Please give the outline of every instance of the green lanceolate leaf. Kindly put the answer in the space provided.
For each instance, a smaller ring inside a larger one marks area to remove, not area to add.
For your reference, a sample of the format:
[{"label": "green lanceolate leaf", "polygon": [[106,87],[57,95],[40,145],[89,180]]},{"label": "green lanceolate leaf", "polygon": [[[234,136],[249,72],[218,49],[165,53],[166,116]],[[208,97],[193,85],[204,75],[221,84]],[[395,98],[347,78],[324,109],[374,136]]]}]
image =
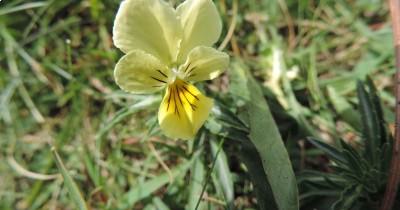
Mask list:
[{"label": "green lanceolate leaf", "polygon": [[378,122],[379,126],[380,133],[380,137],[382,138],[380,143],[383,143],[388,142],[387,134],[385,124],[386,126],[386,122],[385,122],[383,109],[378,95],[377,90],[372,80],[368,77],[367,76],[366,83],[370,92],[369,96],[371,100],[373,108],[374,108]]},{"label": "green lanceolate leaf", "polygon": [[[258,84],[250,74],[238,64],[234,66],[233,74],[241,77],[236,78],[240,78],[239,84],[245,85],[245,87],[236,87],[236,89],[241,89],[242,92],[249,94],[242,98],[245,102],[244,108],[248,116],[248,124],[250,129],[249,133],[249,137],[252,144],[243,143],[242,154],[243,160],[249,169],[249,172],[256,187],[261,188],[257,190],[257,197],[260,209],[276,209],[271,204],[268,191],[267,182],[269,184],[273,199],[275,201],[277,209],[282,210],[296,210],[299,208],[297,183],[288,154],[277,127],[262,93],[261,89]],[[251,159],[248,158],[251,154]]]},{"label": "green lanceolate leaf", "polygon": [[362,186],[360,185],[352,185],[345,189],[342,193],[339,200],[333,205],[331,209],[334,210],[356,210],[360,208],[357,208],[357,200],[360,196],[361,197],[362,190]]},{"label": "green lanceolate leaf", "polygon": [[254,79],[249,75],[249,79],[247,84],[250,94],[250,100],[248,102],[246,107],[249,115],[250,133],[250,138],[261,157],[262,163],[277,205],[280,210],[294,210],[298,209],[298,192],[296,179],[292,167],[287,151],[279,133],[278,129],[271,114],[268,106],[263,96],[260,88]]},{"label": "green lanceolate leaf", "polygon": [[356,178],[360,178],[358,176],[362,174],[364,170],[366,160],[362,158],[359,152],[349,144],[342,140],[340,140],[341,145],[343,149],[343,151],[342,153],[346,160],[348,169],[351,169],[353,176],[354,174]]},{"label": "green lanceolate leaf", "polygon": [[257,202],[260,210],[277,210],[278,208],[275,200],[274,199],[273,193],[264,170],[262,161],[258,153],[256,148],[251,144],[243,144],[243,145],[238,154],[241,160],[246,166],[255,190],[255,195],[257,198]]},{"label": "green lanceolate leaf", "polygon": [[379,162],[378,157],[377,150],[381,142],[381,136],[378,118],[377,117],[377,113],[370,98],[369,94],[364,87],[363,83],[359,81],[357,85],[357,93],[359,101],[361,116],[363,124],[363,135],[365,139],[365,156],[369,161],[372,165],[376,165]]},{"label": "green lanceolate leaf", "polygon": [[319,140],[312,138],[308,138],[307,140],[315,146],[322,150],[323,151],[331,158],[335,161],[341,163],[346,163],[346,159],[344,158],[342,153],[336,148]]}]

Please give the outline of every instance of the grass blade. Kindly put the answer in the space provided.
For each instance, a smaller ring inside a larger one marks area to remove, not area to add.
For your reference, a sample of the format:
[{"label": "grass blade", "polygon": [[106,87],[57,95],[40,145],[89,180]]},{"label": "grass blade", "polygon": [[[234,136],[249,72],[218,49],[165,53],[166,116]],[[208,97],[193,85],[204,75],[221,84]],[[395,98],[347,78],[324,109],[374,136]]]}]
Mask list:
[{"label": "grass blade", "polygon": [[[122,197],[118,206],[118,209],[131,209],[139,201],[146,198],[169,182],[170,180],[170,176],[168,173],[164,173],[159,175],[152,179],[138,184],[138,185],[134,186]],[[193,163],[193,161],[199,156],[194,155],[192,159],[178,166],[172,170],[173,177],[175,177],[186,172]]]},{"label": "grass blade", "polygon": [[96,139],[100,139],[102,137],[111,129],[118,123],[120,122],[127,117],[145,108],[148,108],[160,101],[159,97],[149,97],[144,100],[137,103],[129,107],[121,109],[115,116],[100,129],[96,136]]},{"label": "grass blade", "polygon": [[212,154],[215,159],[216,157],[216,166],[215,171],[223,193],[225,199],[227,204],[227,209],[234,209],[234,191],[233,182],[226,155],[222,148],[221,149],[218,156],[217,155],[218,149],[218,145],[216,141],[210,141],[211,149]]},{"label": "grass blade", "polygon": [[47,2],[29,2],[31,3],[27,3],[10,8],[5,8],[1,10],[0,11],[0,16],[12,13],[29,9],[40,7],[46,6],[47,4]]},{"label": "grass blade", "polygon": [[211,178],[211,176],[212,172],[215,167],[217,160],[217,158],[221,150],[223,144],[225,140],[223,137],[218,146],[218,148],[215,157],[214,156],[213,161],[211,167],[208,169],[206,179],[199,197],[197,203],[195,207],[195,210],[197,210],[199,208],[201,200],[202,200],[204,194],[208,183]]},{"label": "grass blade", "polygon": [[56,147],[52,147],[51,150],[53,154],[57,166],[64,179],[64,182],[70,196],[77,208],[77,209],[82,210],[88,210],[88,207],[77,185],[69,174],[62,161],[58,153],[55,148]]},{"label": "grass blade", "polygon": [[361,121],[360,117],[358,113],[345,98],[338,93],[333,87],[329,86],[327,87],[328,95],[329,99],[337,113],[342,117],[344,121],[345,121],[352,126],[355,130],[360,131],[362,127]]},{"label": "grass blade", "polygon": [[189,188],[189,193],[188,204],[186,208],[188,210],[192,210],[196,208],[196,205],[199,198],[201,194],[202,188],[202,183],[204,183],[205,177],[206,175],[204,165],[201,158],[197,158],[199,159],[196,159],[191,169],[191,176]]}]

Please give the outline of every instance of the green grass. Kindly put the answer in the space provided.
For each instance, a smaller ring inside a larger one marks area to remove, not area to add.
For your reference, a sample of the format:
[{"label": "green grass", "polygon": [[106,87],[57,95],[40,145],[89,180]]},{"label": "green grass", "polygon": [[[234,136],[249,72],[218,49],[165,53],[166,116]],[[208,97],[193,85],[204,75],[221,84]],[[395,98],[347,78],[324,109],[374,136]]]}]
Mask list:
[{"label": "green grass", "polygon": [[[123,54],[113,46],[111,28],[120,1],[102,1],[98,0],[72,1],[47,0],[42,1],[2,0],[0,4],[0,161],[0,209],[77,209],[73,201],[77,195],[58,175],[60,166],[50,148],[55,147],[65,168],[66,175],[74,180],[88,206],[94,209],[192,209],[196,204],[205,185],[205,193],[199,209],[223,209],[233,205],[238,209],[256,209],[254,190],[245,166],[239,162],[232,148],[233,142],[226,140],[222,159],[218,158],[212,173],[208,176],[220,139],[209,139],[203,136],[193,141],[175,141],[163,137],[158,127],[156,116],[159,98],[127,94],[119,89],[113,79],[113,67]],[[311,0],[239,1],[237,13],[232,10],[232,0],[215,0],[224,22],[224,31],[219,43],[223,40],[235,15],[237,21],[234,33],[225,49],[231,56],[232,64],[224,77],[206,84],[206,89],[216,96],[215,90],[226,93],[230,70],[238,64],[245,66],[258,81],[265,86],[265,93],[273,99],[268,101],[271,106],[278,105],[279,109],[271,108],[289,152],[296,174],[307,168],[325,168],[324,162],[318,162],[319,152],[301,149],[305,136],[313,135],[335,142],[340,136],[350,141],[357,141],[357,121],[343,113],[340,108],[344,102],[352,109],[357,102],[355,81],[371,74],[383,101],[388,121],[393,122],[394,98],[392,92],[394,70],[392,38],[386,1],[370,0],[337,0],[315,1]],[[228,176],[234,184],[220,182]],[[336,99],[343,99],[339,106]]]}]

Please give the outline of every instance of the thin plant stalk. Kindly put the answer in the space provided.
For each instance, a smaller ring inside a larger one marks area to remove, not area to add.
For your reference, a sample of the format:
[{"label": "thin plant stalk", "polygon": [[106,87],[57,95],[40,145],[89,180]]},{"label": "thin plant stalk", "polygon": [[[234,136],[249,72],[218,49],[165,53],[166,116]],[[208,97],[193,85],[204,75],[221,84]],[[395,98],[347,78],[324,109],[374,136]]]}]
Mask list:
[{"label": "thin plant stalk", "polygon": [[393,206],[396,196],[400,179],[400,0],[388,0],[389,4],[392,21],[396,61],[396,67],[397,69],[395,79],[396,110],[395,133],[395,139],[393,145],[391,165],[389,176],[384,197],[381,206],[380,210],[391,210]]}]

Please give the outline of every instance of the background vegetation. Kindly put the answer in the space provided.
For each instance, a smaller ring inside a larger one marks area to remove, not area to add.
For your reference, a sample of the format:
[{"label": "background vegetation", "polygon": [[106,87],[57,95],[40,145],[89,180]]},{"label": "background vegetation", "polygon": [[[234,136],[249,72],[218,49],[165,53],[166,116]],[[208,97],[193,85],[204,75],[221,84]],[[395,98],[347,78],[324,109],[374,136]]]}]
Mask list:
[{"label": "background vegetation", "polygon": [[[188,142],[167,139],[160,133],[156,118],[159,97],[130,95],[120,90],[113,81],[113,67],[122,54],[112,44],[112,24],[120,1],[83,0],[61,1],[53,0],[41,1],[2,0],[0,6],[0,161],[0,209],[78,209],[77,205],[84,203],[92,209],[281,209],[288,210],[297,208],[299,199],[301,209],[376,209],[383,194],[391,145],[391,128],[394,121],[393,107],[395,102],[392,92],[394,69],[392,38],[386,2],[377,0],[256,0],[250,1],[216,0],[225,28],[219,44],[231,55],[231,64],[225,75],[217,80],[204,85],[204,90],[215,97],[218,102],[213,114],[196,140]],[[297,181],[291,178],[291,168],[283,150],[263,142],[263,129],[272,138],[285,143]],[[266,99],[279,130],[276,130],[264,98]],[[356,83],[358,79],[364,81],[369,74],[373,81]],[[281,182],[282,174],[294,183]],[[176,5],[180,1],[172,0],[169,3]],[[260,119],[252,120],[260,114]]]}]

